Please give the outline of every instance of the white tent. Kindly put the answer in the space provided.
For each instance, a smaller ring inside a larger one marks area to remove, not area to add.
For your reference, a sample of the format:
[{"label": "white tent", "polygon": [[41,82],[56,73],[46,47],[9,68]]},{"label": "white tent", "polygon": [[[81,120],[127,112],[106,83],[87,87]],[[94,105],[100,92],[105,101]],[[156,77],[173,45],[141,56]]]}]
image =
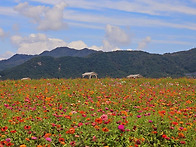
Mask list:
[{"label": "white tent", "polygon": [[143,76],[139,74],[133,74],[135,75],[130,75],[126,77],[129,78],[135,78],[133,79],[138,78],[142,78]]},{"label": "white tent", "polygon": [[89,76],[89,79],[91,79],[93,75],[94,77],[95,75],[96,79],[98,74],[94,72],[87,72],[83,74],[82,75],[83,79],[85,76]]}]

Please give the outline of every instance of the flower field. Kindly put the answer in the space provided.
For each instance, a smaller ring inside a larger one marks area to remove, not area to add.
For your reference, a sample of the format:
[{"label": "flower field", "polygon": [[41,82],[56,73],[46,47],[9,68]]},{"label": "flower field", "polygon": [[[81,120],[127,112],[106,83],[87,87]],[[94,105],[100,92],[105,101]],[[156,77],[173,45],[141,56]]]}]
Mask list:
[{"label": "flower field", "polygon": [[196,130],[195,126],[196,122],[196,102],[196,79],[173,79],[169,78],[161,79],[114,79],[106,78],[104,79],[51,79],[29,80],[23,81],[19,80],[15,81],[14,80],[0,81],[0,147],[4,146],[25,147],[67,147],[71,146],[84,147],[102,146],[109,147],[127,147],[136,146],[148,147],[183,146],[192,147],[196,146]]}]

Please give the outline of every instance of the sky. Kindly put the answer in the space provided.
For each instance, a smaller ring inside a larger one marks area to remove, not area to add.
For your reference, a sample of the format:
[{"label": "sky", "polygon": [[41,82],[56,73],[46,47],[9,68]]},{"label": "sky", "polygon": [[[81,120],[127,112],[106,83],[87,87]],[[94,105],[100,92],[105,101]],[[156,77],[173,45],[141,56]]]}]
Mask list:
[{"label": "sky", "polygon": [[101,50],[105,52],[119,50],[141,50],[146,52],[160,54],[176,52],[190,49],[196,47],[196,0],[0,0],[0,60],[9,58],[15,54],[39,54],[45,50],[49,51],[57,47],[67,46],[68,47],[78,49],[88,48],[96,50]]}]

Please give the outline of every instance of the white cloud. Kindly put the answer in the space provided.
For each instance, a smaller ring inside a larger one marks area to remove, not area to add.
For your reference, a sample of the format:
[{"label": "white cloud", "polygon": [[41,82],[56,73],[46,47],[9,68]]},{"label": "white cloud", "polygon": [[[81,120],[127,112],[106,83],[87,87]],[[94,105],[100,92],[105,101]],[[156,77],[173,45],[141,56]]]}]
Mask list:
[{"label": "white cloud", "polygon": [[106,30],[105,39],[103,41],[103,47],[104,51],[108,51],[115,50],[124,45],[128,45],[131,41],[130,35],[119,27],[110,25],[108,24],[106,27],[106,28],[105,32]]},{"label": "white cloud", "polygon": [[14,11],[12,7],[4,7],[0,6],[0,15],[6,15],[15,16],[16,14],[16,12]]},{"label": "white cloud", "polygon": [[108,24],[106,27],[106,35],[105,35],[107,40],[113,44],[120,45],[129,44],[130,42],[130,36],[123,30],[119,27],[110,25]]},{"label": "white cloud", "polygon": [[67,46],[71,48],[77,49],[81,49],[88,48],[88,47],[83,41],[79,40],[80,41],[74,41],[68,44]]},{"label": "white cloud", "polygon": [[[101,0],[97,1],[87,0],[66,0],[66,2],[70,7],[88,9],[93,9],[91,10],[100,9],[110,9],[119,10],[127,12],[131,12],[142,13],[152,15],[167,15],[173,13],[178,13],[192,15],[196,15],[196,10],[195,8],[190,6],[187,2],[184,2],[180,0],[174,0],[170,1],[162,0],[131,0],[133,1],[125,0]],[[60,1],[58,0],[57,2],[53,0],[30,0],[32,1],[36,1],[49,4],[54,4]],[[195,0],[190,0],[193,2],[195,2]]]},{"label": "white cloud", "polygon": [[29,5],[29,3],[27,2],[23,2],[25,3],[19,3],[16,7],[15,5],[14,10],[27,17],[32,19],[33,22],[36,23],[40,21],[41,20],[41,16],[42,18],[45,12],[46,14],[46,11],[50,8],[43,6],[33,6]]},{"label": "white cloud", "polygon": [[46,50],[50,51],[51,50],[57,47],[66,46],[67,44],[67,43],[60,39],[53,38],[49,38],[44,34],[40,34],[40,33],[38,34],[32,34],[26,37],[16,36],[12,36],[11,39],[12,43],[16,45],[17,45],[18,48],[17,53],[22,54],[39,54]]},{"label": "white cloud", "polygon": [[49,30],[57,30],[66,28],[66,24],[63,20],[63,13],[64,9],[66,6],[67,5],[63,2],[57,4],[52,8],[44,6],[35,6],[29,5],[28,1],[23,3],[21,3],[14,7],[15,10],[24,16],[25,16],[31,19],[34,23],[38,24],[38,25],[37,29],[46,31]]},{"label": "white cloud", "polygon": [[[105,15],[105,16],[100,15],[96,15],[85,13],[74,11],[70,11],[68,10],[64,12],[64,19],[67,19],[70,23],[70,21],[77,22],[84,22],[88,24],[90,23],[95,26],[98,26],[99,24],[100,28],[98,29],[104,28],[103,25],[107,24],[111,24],[119,26],[126,26],[149,27],[165,27],[183,29],[196,30],[196,23],[192,22],[187,22],[171,20],[167,20],[167,21],[156,18],[157,19],[151,18],[147,18],[142,16],[138,17],[133,16],[128,18],[126,17],[121,16],[117,16],[113,17],[114,16],[109,16]],[[81,24],[81,27],[85,27],[87,26],[82,26]],[[93,28],[92,25],[91,28]]]},{"label": "white cloud", "polygon": [[8,59],[9,58],[14,55],[14,53],[9,51],[5,52],[4,54],[0,55],[0,60]]},{"label": "white cloud", "polygon": [[149,36],[148,36],[140,42],[139,41],[137,49],[141,50],[145,48],[151,41],[151,37]]},{"label": "white cloud", "polygon": [[67,5],[63,2],[60,3],[56,5],[51,9],[48,10],[45,14],[44,19],[41,20],[39,25],[38,28],[40,30],[57,30],[62,29],[67,27],[67,25],[68,24],[64,23],[63,18],[63,13],[64,9],[66,6]]},{"label": "white cloud", "polygon": [[[70,23],[68,24],[80,25],[80,27],[87,27],[96,28],[98,27],[103,29],[103,25],[110,24],[121,26],[127,26],[125,25],[133,26],[137,26],[144,27],[142,26],[153,27],[166,27],[184,29],[196,30],[196,25],[194,22],[182,21],[177,21],[177,19],[170,19],[169,21],[161,20],[161,18],[142,17],[136,17],[133,15],[129,18],[122,16],[114,15],[116,16],[111,16],[109,12],[107,15],[95,15],[91,13],[79,11],[75,10],[75,11],[68,10],[64,11],[64,15],[62,14],[63,10],[54,8],[61,2],[62,6],[66,7],[65,5],[67,4],[67,7],[73,8],[80,8],[93,10],[97,9],[102,14],[102,10],[108,10],[112,9],[117,10],[128,12],[134,12],[147,14],[154,15],[159,15],[164,16],[166,15],[171,17],[175,16],[179,16],[178,13],[189,15],[196,15],[196,8],[192,7],[186,3],[179,0],[168,1],[158,0],[157,1],[151,0],[130,1],[126,0],[121,1],[119,0],[114,1],[110,0],[107,1],[103,0],[96,1],[84,0],[66,0],[66,4],[60,0],[30,0],[35,1],[47,4],[56,5],[52,8],[44,6],[30,6],[27,2],[18,4],[26,5],[28,9],[24,7],[24,10],[20,9],[18,12],[23,15],[30,18],[34,23],[36,19],[41,20],[35,23],[39,24],[38,25],[38,29],[43,30],[56,30],[66,28],[66,23],[62,21],[65,19]],[[78,22],[95,23],[90,25],[78,23]],[[29,8],[33,9],[32,11],[37,11],[34,13],[30,13],[30,9]],[[52,17],[55,15],[59,17]],[[37,14],[40,10],[41,12]],[[53,13],[54,15],[49,15]],[[27,3],[28,5],[24,4]],[[22,12],[25,11],[25,13]]]},{"label": "white cloud", "polygon": [[[49,38],[44,34],[39,33],[37,34],[31,34],[28,36],[24,37],[17,35],[11,37],[11,42],[17,47],[18,47],[17,53],[22,54],[31,54],[31,55],[43,53],[41,52],[45,51],[49,51],[56,48],[57,47],[61,47],[65,46],[76,49],[80,50],[81,49],[85,48],[89,48],[83,41],[79,40],[80,41],[73,41],[69,43],[68,43],[63,40],[55,38]],[[100,50],[100,47],[94,46],[90,47],[90,48],[96,50]]]},{"label": "white cloud", "polygon": [[89,47],[89,49],[91,49],[99,51],[103,49],[103,46],[99,47],[99,46],[92,45],[94,46]]},{"label": "white cloud", "polygon": [[5,36],[6,38],[6,34],[2,28],[0,28],[0,37],[2,40]]},{"label": "white cloud", "polygon": [[103,40],[103,50],[107,52],[108,51],[114,51],[119,49],[119,48],[111,43],[107,40]]}]

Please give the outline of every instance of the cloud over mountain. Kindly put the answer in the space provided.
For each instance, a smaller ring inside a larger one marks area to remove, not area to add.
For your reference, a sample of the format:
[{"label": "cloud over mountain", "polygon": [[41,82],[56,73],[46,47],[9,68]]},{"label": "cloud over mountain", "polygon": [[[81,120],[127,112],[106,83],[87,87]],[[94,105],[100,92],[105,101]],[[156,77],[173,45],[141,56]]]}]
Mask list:
[{"label": "cloud over mountain", "polygon": [[138,48],[136,49],[141,49],[141,50],[145,48],[151,41],[151,37],[149,36],[147,36],[147,37],[142,40],[142,41],[138,43]]},{"label": "cloud over mountain", "polygon": [[11,39],[12,43],[16,45],[18,48],[17,53],[24,54],[39,54],[44,51],[47,50],[51,50],[57,47],[62,46],[66,46],[67,44],[67,43],[60,39],[53,38],[49,38],[44,34],[39,33],[37,34],[30,34],[30,35],[26,37],[22,37],[17,35],[11,37]]},{"label": "cloud over mountain", "polygon": [[106,24],[105,35],[105,39],[103,41],[103,47],[105,51],[109,51],[117,49],[120,47],[124,45],[128,45],[131,41],[130,35],[122,29],[120,27],[116,26],[115,26],[108,24],[107,26]]},{"label": "cloud over mountain", "polygon": [[81,49],[85,48],[89,48],[97,50],[100,50],[100,47],[95,46],[89,47],[82,41],[81,40],[77,41],[73,41],[69,43],[68,43],[61,39],[55,38],[50,38],[44,34],[40,33],[36,34],[31,34],[28,36],[24,36],[16,35],[12,36],[10,40],[11,40],[12,44],[16,46],[18,48],[17,53],[22,54],[27,54],[31,55],[43,53],[41,52],[46,51],[50,51],[55,48],[58,47],[62,47],[66,46],[72,48],[80,50]]}]

